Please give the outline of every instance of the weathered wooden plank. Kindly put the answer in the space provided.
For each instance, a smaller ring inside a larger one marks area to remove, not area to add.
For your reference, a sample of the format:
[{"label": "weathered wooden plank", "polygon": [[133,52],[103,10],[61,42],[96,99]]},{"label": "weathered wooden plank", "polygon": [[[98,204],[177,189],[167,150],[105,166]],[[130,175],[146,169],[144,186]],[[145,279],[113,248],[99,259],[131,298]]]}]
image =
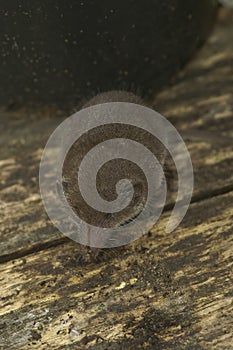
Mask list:
[{"label": "weathered wooden plank", "polygon": [[199,198],[205,198],[210,193],[215,190],[222,188],[232,187],[232,177],[231,173],[233,168],[233,130],[232,126],[233,106],[233,22],[233,11],[222,11],[220,14],[218,24],[212,36],[195,58],[180,74],[173,87],[166,89],[155,98],[154,106],[174,124],[183,136],[191,152],[194,168],[196,187],[194,197]]},{"label": "weathered wooden plank", "polygon": [[63,119],[56,111],[52,109],[43,111],[27,111],[23,110],[15,112],[1,112],[1,131],[0,146],[1,150],[0,171],[0,236],[1,240],[0,247],[0,256],[11,255],[22,250],[21,255],[24,255],[24,250],[36,249],[39,244],[46,245],[46,242],[61,236],[49,221],[43,207],[39,192],[38,183],[38,175],[40,158],[47,139],[54,129]]},{"label": "weathered wooden plank", "polygon": [[98,263],[88,263],[81,265],[78,259],[80,246],[72,242],[1,265],[0,288],[1,292],[0,349],[7,349],[79,349],[147,349],[232,350],[233,292],[232,284],[233,224],[233,191],[227,194],[193,204],[182,225],[172,234],[166,235],[164,228],[169,212],[150,236],[146,235],[140,240],[123,249],[117,250],[106,256]]},{"label": "weathered wooden plank", "polygon": [[[222,11],[219,21],[213,34],[206,45],[180,76],[173,87],[167,89],[155,98],[154,107],[171,120],[187,141],[194,165],[195,182],[194,201],[230,191],[233,187],[233,159],[232,138],[233,122],[232,87],[233,67],[232,63],[233,53],[233,30],[232,11]],[[1,137],[0,141],[1,153],[0,170],[1,174],[0,183],[0,261],[6,261],[15,257],[23,256],[35,250],[43,249],[51,245],[56,245],[64,241],[64,237],[55,229],[47,218],[39,196],[38,181],[38,168],[42,150],[51,132],[65,117],[53,109],[30,111],[22,109],[17,111],[2,111],[0,115],[1,121]],[[176,188],[174,187],[174,194],[170,193],[169,201],[175,196]]]}]

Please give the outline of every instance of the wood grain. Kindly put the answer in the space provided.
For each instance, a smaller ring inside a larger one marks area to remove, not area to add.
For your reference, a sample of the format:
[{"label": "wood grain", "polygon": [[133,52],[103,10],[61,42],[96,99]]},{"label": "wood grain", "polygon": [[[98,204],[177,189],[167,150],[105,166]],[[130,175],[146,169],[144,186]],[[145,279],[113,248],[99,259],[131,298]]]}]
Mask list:
[{"label": "wood grain", "polygon": [[71,242],[2,265],[0,286],[1,298],[0,344],[2,349],[31,349],[33,345],[40,349],[134,349],[232,349],[232,279],[233,209],[232,205],[233,191],[192,205],[181,227],[168,236],[163,229],[168,218],[164,217],[154,232],[122,250],[113,252],[99,263],[79,264],[79,246]]}]

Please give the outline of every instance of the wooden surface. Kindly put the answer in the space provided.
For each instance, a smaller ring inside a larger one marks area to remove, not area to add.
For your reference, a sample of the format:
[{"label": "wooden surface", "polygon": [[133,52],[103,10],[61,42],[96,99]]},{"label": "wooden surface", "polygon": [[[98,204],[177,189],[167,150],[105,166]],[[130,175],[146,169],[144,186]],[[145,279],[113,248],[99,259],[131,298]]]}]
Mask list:
[{"label": "wooden surface", "polygon": [[[191,153],[195,176],[195,188],[192,205],[181,226],[171,234],[167,235],[164,228],[170,213],[168,209],[154,230],[126,248],[105,253],[101,261],[84,263],[80,262],[80,246],[63,237],[49,221],[43,208],[38,189],[38,170],[41,153],[49,135],[65,116],[51,108],[37,111],[24,109],[1,111],[0,209],[0,261],[1,265],[0,284],[0,349],[118,349],[233,350],[232,326],[233,322],[232,256],[233,250],[233,37],[233,11],[222,10],[215,29],[209,40],[193,60],[176,79],[173,86],[164,90],[154,100],[155,109],[168,118],[183,136]],[[174,199],[176,191],[175,187],[169,199],[170,204]]]}]

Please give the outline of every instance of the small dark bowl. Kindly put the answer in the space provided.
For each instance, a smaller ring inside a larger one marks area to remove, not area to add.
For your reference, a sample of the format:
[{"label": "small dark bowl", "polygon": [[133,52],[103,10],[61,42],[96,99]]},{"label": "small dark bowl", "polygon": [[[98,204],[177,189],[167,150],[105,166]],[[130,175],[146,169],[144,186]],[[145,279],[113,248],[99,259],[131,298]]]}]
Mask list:
[{"label": "small dark bowl", "polygon": [[0,72],[0,104],[4,105],[14,102],[24,102],[56,103],[63,107],[75,106],[83,97],[88,97],[100,91],[115,89],[139,90],[142,94],[149,94],[164,85],[184,64],[205,39],[214,21],[217,5],[216,0],[79,0],[59,0],[55,1],[37,0],[2,0],[0,11],[0,55],[1,59]]}]

